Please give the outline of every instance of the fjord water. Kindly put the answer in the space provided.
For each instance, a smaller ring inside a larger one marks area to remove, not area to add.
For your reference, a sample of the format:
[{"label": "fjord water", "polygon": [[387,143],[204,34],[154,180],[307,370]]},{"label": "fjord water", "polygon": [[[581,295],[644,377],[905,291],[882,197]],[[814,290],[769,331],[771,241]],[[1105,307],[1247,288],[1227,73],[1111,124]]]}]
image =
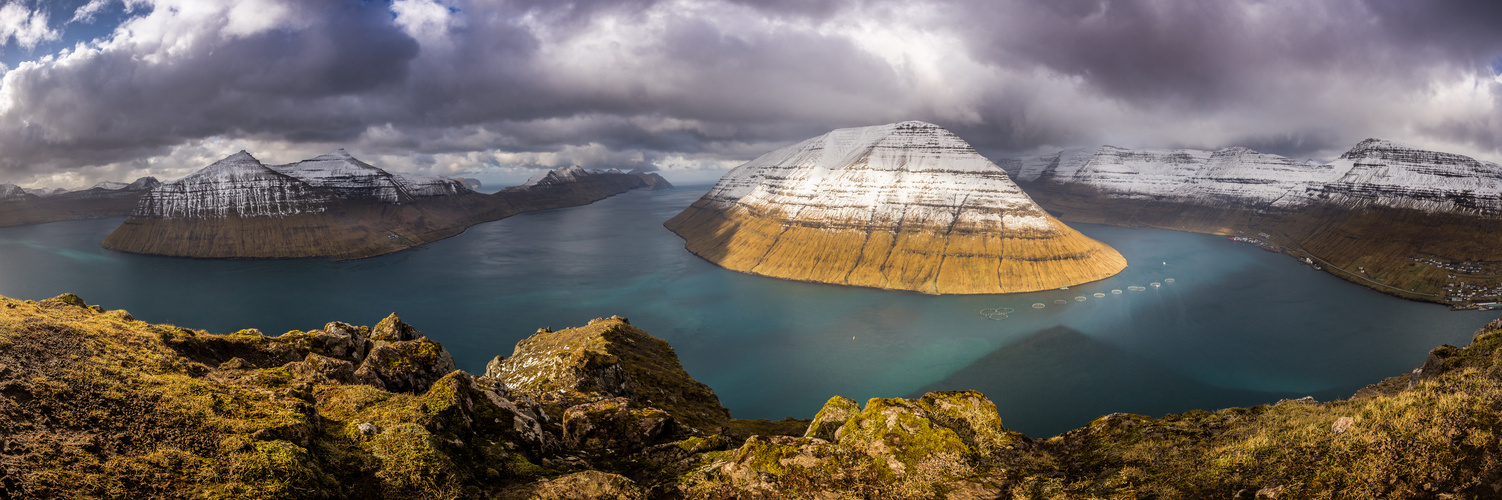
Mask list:
[{"label": "fjord water", "polygon": [[[176,259],[111,252],[97,245],[121,219],[68,222],[0,229],[0,295],[37,300],[70,291],[106,308],[128,310],[139,319],[223,333],[249,327],[270,333],[312,329],[334,320],[370,325],[393,311],[452,351],[461,368],[478,374],[495,354],[509,355],[515,343],[541,326],[568,327],[615,313],[672,344],[690,375],[711,386],[738,418],[809,418],[833,394],[856,398],[914,396],[928,390],[979,389],[997,403],[1006,426],[1036,437],[1050,436],[1114,411],[1155,415],[1190,410],[1254,405],[1310,395],[1322,400],[1347,396],[1367,384],[1412,370],[1437,344],[1462,344],[1497,313],[1458,312],[1378,294],[1301,265],[1293,259],[1219,237],[1158,230],[1076,225],[1079,230],[1118,249],[1131,265],[1117,277],[1065,290],[998,296],[935,296],[785,281],[728,272],[685,252],[682,240],[660,225],[702,195],[703,188],[632,192],[582,207],[530,213],[473,227],[464,235],[396,254],[350,262],[315,259],[269,261]],[[1012,308],[1007,318],[989,319],[976,312],[986,308]]]}]

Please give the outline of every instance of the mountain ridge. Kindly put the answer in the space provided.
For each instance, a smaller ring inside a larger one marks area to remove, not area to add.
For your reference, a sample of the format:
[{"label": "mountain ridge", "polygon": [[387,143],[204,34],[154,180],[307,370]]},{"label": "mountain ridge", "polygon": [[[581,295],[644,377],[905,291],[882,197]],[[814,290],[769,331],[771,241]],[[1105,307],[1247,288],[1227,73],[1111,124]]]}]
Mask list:
[{"label": "mountain ridge", "polygon": [[1344,279],[1401,297],[1467,307],[1502,298],[1502,257],[1494,235],[1502,234],[1502,166],[1460,155],[1422,150],[1385,140],[1367,138],[1331,162],[1301,161],[1237,147],[1213,151],[1183,150],[1133,150],[1109,147],[1000,161],[1039,204],[1065,221],[1148,227],[1242,237],[1268,249],[1293,255]]},{"label": "mountain ridge", "polygon": [[342,149],[297,163],[268,166],[242,150],[178,180],[161,184],[145,194],[129,217],[101,243],[107,248],[137,253],[184,257],[219,258],[278,258],[333,257],[339,259],[365,258],[394,252],[457,235],[470,226],[527,211],[582,205],[635,188],[650,186],[642,175],[581,171],[565,180],[544,185],[509,188],[493,195],[477,193],[455,179],[388,172],[357,159]]}]

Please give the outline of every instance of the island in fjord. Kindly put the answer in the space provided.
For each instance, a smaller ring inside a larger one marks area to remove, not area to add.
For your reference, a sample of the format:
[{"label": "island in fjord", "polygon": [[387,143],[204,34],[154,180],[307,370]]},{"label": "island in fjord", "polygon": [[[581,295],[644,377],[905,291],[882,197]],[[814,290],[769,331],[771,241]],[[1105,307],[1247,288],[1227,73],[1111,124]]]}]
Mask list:
[{"label": "island in fjord", "polygon": [[1036,291],[1095,281],[1120,273],[1128,263],[1117,251],[1063,224],[1039,207],[995,164],[978,154],[968,143],[935,124],[911,121],[880,126],[840,129],[763,155],[727,173],[710,192],[664,225],[685,239],[687,250],[714,263],[736,271],[788,279],[943,294],[979,294]]},{"label": "island in fjord", "polygon": [[215,258],[289,258],[330,256],[340,259],[355,259],[385,254],[456,235],[472,225],[530,211],[587,204],[628,190],[669,184],[655,173],[587,170],[574,166],[541,173],[524,185],[488,195],[475,192],[460,181],[445,178],[391,173],[361,161],[342,150],[287,165],[267,166],[243,150],[183,178],[156,186],[144,194],[128,219],[102,242],[105,247],[128,252],[169,256]]},{"label": "island in fjord", "polygon": [[1301,161],[1239,147],[1208,151],[1185,149],[1129,149],[1107,146],[1096,149],[1068,150],[1052,155],[1002,160],[1001,165],[1042,206],[1065,221],[1148,227],[1232,236],[1300,258],[1346,280],[1400,297],[1463,306],[1502,300],[1502,198],[1502,166],[1461,155],[1424,150],[1385,140],[1367,139],[1330,162]]}]

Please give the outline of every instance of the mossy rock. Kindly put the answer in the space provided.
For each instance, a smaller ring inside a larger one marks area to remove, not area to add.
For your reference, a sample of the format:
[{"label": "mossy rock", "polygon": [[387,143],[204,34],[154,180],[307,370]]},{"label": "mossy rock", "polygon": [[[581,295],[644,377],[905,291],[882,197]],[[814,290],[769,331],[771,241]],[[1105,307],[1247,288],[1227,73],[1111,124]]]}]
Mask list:
[{"label": "mossy rock", "polygon": [[805,433],[805,437],[813,437],[831,441],[836,439],[835,432],[852,417],[860,412],[860,405],[852,399],[839,396],[834,396],[825,404],[815,416]]},{"label": "mossy rock", "polygon": [[380,381],[378,387],[395,392],[425,392],[438,379],[454,371],[456,366],[451,354],[436,342],[425,338],[416,340],[393,342],[380,342],[370,351],[354,374],[356,379],[375,385],[374,381]]},{"label": "mossy rock", "polygon": [[596,319],[586,326],[555,331],[542,330],[518,343],[512,355],[499,361],[499,366],[487,372],[503,383],[513,394],[530,395],[559,392],[587,400],[626,397],[642,405],[663,409],[679,422],[697,429],[711,431],[725,424],[729,416],[712,389],[693,379],[681,366],[674,350],[667,343],[631,325],[624,317]]},{"label": "mossy rock", "polygon": [[673,419],[667,412],[656,408],[635,406],[627,398],[613,398],[568,408],[564,415],[563,424],[563,442],[566,447],[578,450],[601,450],[636,451],[659,442],[673,433],[675,426]]}]

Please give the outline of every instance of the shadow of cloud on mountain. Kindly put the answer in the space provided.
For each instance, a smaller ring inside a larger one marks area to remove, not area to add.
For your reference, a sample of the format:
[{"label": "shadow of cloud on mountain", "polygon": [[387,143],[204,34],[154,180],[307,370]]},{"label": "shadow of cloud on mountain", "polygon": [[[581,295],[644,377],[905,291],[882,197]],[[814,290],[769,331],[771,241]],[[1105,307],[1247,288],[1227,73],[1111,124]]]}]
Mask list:
[{"label": "shadow of cloud on mountain", "polygon": [[[1072,328],[1057,326],[1037,331],[1018,342],[997,349],[947,377],[915,391],[912,397],[931,391],[974,390],[982,392],[996,404],[1006,427],[1036,438],[1052,436],[1086,424],[1095,417],[1120,412],[1157,416],[1197,409],[1213,410],[1226,407],[1275,402],[1280,399],[1303,397],[1303,393],[1271,392],[1215,387],[1186,376],[1159,361],[1146,358],[1092,338]],[[1067,407],[1047,412],[1013,412],[1008,410],[1034,405],[1051,405]],[[1077,421],[1046,417],[1059,414],[1090,415]]]}]

